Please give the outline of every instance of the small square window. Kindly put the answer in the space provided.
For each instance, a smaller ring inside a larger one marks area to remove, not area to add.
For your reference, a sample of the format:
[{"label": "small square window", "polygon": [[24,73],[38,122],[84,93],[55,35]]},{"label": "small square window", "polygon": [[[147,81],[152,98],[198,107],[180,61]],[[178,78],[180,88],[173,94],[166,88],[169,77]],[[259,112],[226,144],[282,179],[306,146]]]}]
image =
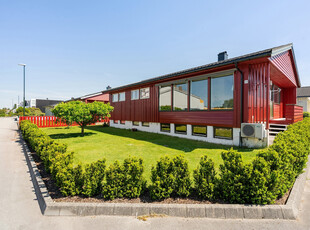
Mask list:
[{"label": "small square window", "polygon": [[112,97],[112,102],[118,102],[118,94],[113,94]]},{"label": "small square window", "polygon": [[121,92],[123,93],[119,93],[119,101],[125,101],[125,92]]},{"label": "small square window", "polygon": [[149,127],[149,122],[142,122],[142,126]]},{"label": "small square window", "polygon": [[125,121],[123,119],[122,121],[121,119],[120,124],[125,125]]},{"label": "small square window", "polygon": [[150,88],[148,87],[146,88],[144,88],[140,89],[140,99],[146,99],[150,97]]},{"label": "small square window", "polygon": [[114,124],[118,124],[118,120],[114,120],[113,122]]},{"label": "small square window", "polygon": [[187,134],[187,125],[179,124],[175,124],[175,133],[180,134]]},{"label": "small square window", "polygon": [[214,127],[214,138],[227,139],[233,140],[231,139],[233,139],[233,135],[232,128],[215,127]]},{"label": "small square window", "polygon": [[138,100],[139,98],[139,90],[132,90],[131,93],[131,100]]},{"label": "small square window", "polygon": [[139,122],[137,121],[133,121],[133,125],[135,126],[139,126]]},{"label": "small square window", "polygon": [[162,132],[170,132],[170,124],[165,123],[161,123],[160,126],[161,133]]},{"label": "small square window", "polygon": [[197,136],[205,136],[206,138],[207,134],[207,126],[201,126],[193,125],[192,128],[192,135]]}]

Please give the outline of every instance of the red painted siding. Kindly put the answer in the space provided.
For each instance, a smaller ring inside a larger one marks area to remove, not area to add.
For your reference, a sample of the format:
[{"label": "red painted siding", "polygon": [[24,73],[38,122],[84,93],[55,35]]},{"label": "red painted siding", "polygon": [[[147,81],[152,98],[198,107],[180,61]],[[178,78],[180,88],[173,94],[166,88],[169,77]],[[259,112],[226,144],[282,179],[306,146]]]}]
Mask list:
[{"label": "red painted siding", "polygon": [[[291,51],[287,51],[282,53],[281,53],[270,58],[271,63],[279,70],[281,71],[289,81],[287,82],[285,86],[288,87],[297,87],[297,83],[296,76],[292,62],[293,60],[291,57]],[[274,78],[278,78],[273,80],[275,81],[281,82],[286,82],[284,77],[279,75],[280,76],[274,76]]]},{"label": "red painted siding", "polygon": [[303,107],[301,106],[296,105],[292,104],[288,104],[286,109],[286,113],[287,119],[288,120],[290,124],[303,120]]},{"label": "red painted siding", "polygon": [[177,112],[160,112],[160,123],[171,123],[182,124],[203,125],[222,126],[225,127],[233,127],[234,125],[234,111],[194,111],[190,112],[186,111],[182,111]]},{"label": "red painted siding", "polygon": [[125,92],[125,101],[119,102],[113,102],[110,100],[111,105],[115,108],[111,115],[111,119],[114,120],[138,121],[147,122],[158,122],[159,118],[158,103],[158,88],[153,85],[147,85],[140,88],[150,87],[150,98],[147,99],[131,100],[131,89],[124,91],[118,91],[121,92]]},{"label": "red painted siding", "polygon": [[248,116],[246,122],[253,123],[265,122],[269,120],[269,62],[264,63],[256,64],[249,65],[248,80],[248,86],[246,87],[247,91],[247,99],[248,103],[244,106],[247,106],[247,114]]}]

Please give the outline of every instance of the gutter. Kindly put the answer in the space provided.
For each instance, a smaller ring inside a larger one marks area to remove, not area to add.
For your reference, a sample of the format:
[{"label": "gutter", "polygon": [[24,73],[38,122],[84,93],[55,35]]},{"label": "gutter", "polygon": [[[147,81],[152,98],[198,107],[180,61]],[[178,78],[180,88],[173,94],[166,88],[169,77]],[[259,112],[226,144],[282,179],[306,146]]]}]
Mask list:
[{"label": "gutter", "polygon": [[[244,77],[243,73],[238,67],[237,62],[235,62],[235,66],[237,70],[241,75],[241,79],[240,96],[240,123],[244,122],[243,121],[243,85]],[[239,140],[239,147],[242,147],[243,146],[242,143],[241,131],[240,129]]]}]

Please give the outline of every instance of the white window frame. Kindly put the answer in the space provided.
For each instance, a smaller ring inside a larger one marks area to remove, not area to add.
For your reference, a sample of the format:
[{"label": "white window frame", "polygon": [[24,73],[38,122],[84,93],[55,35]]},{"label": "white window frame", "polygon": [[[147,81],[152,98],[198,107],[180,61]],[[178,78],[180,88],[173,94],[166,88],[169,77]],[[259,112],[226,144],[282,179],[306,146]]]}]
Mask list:
[{"label": "white window frame", "polygon": [[[119,92],[119,101],[126,101],[124,100],[126,99],[125,96],[126,98],[125,92],[121,92],[120,94]],[[121,100],[121,95],[124,95],[124,98]]]},{"label": "white window frame", "polygon": [[[112,94],[112,102],[118,102],[119,97],[117,92],[116,94]],[[116,95],[117,99],[115,101],[115,97]]]},{"label": "white window frame", "polygon": [[[139,98],[139,89],[135,90],[132,90],[131,93],[131,100],[138,100]],[[137,95],[136,96],[138,97],[133,97],[133,94],[134,96],[137,91]]]},{"label": "white window frame", "polygon": [[[141,88],[140,91],[140,99],[146,99],[150,98],[150,87],[145,87],[147,88]],[[143,96],[142,92],[143,90],[147,90],[147,93],[143,93],[148,96]]]}]

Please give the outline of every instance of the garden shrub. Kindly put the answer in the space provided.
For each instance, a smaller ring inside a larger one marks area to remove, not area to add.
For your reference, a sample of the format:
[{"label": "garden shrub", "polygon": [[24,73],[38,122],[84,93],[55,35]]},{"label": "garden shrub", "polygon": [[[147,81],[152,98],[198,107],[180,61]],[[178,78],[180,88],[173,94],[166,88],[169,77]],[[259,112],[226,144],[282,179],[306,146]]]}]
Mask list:
[{"label": "garden shrub", "polygon": [[68,167],[58,168],[58,169],[55,177],[57,186],[61,187],[60,188],[61,193],[65,196],[72,196],[80,194],[82,189],[83,183],[83,175],[82,166],[80,165],[76,166],[78,167],[73,167],[71,163],[70,165],[66,166]]},{"label": "garden shrub", "polygon": [[153,166],[151,170],[151,180],[152,184],[149,189],[151,198],[155,200],[158,199],[162,199],[170,197],[174,189],[174,176],[173,163],[171,159],[169,157],[165,156],[160,158],[155,167]]},{"label": "garden shrub", "polygon": [[223,162],[220,166],[219,182],[216,188],[216,196],[219,198],[231,203],[242,203],[240,204],[248,203],[250,199],[250,194],[248,193],[249,189],[249,183],[252,169],[252,165],[248,164],[244,165],[242,159],[241,154],[235,150],[231,149],[230,150],[222,152],[221,157],[222,155]]},{"label": "garden shrub", "polygon": [[214,197],[214,190],[216,182],[216,172],[215,170],[213,161],[210,159],[208,159],[207,155],[201,157],[199,165],[194,171],[193,175],[194,179],[194,186],[198,196],[203,199],[212,200]]},{"label": "garden shrub", "polygon": [[146,185],[146,182],[142,175],[144,170],[143,164],[143,160],[140,158],[138,159],[134,157],[125,159],[122,165],[116,160],[106,171],[106,176],[105,183],[103,183],[103,187],[102,191],[104,199],[110,199],[112,200],[116,198],[135,198],[140,196]]},{"label": "garden shrub", "polygon": [[187,197],[190,193],[191,184],[190,175],[188,168],[188,162],[185,160],[183,155],[179,155],[171,159],[168,157],[163,157],[157,162],[156,167],[152,167],[151,172],[151,178],[152,184],[149,189],[150,189],[150,195],[152,199],[160,199],[169,198],[171,195],[176,196]]},{"label": "garden shrub", "polygon": [[278,189],[280,185],[279,180],[278,174],[279,172],[275,170],[271,170],[270,162],[266,161],[263,157],[256,157],[256,159],[252,162],[251,173],[248,186],[249,190],[249,201],[246,203],[259,204],[266,204],[273,203],[277,196]]},{"label": "garden shrub", "polygon": [[102,182],[104,178],[106,165],[105,164],[106,160],[104,159],[96,162],[94,162],[85,166],[83,181],[82,194],[89,197],[93,196],[98,195],[101,193],[102,187]]},{"label": "garden shrub", "polygon": [[303,118],[307,118],[310,117],[310,113],[308,112],[303,112]]},{"label": "garden shrub", "polygon": [[144,169],[143,162],[143,161],[140,157],[139,159],[132,157],[134,158],[127,158],[125,159],[123,164],[124,176],[124,187],[123,191],[124,197],[129,198],[134,198],[139,197],[146,187],[146,181],[143,176]]},{"label": "garden shrub", "polygon": [[[200,163],[194,171],[194,187],[199,197],[207,200],[221,199],[230,203],[270,204],[285,194],[293,185],[296,177],[303,172],[307,162],[310,149],[310,118],[305,118],[303,121],[290,125],[286,131],[277,135],[273,144],[268,148],[261,150],[250,164],[244,164],[240,153],[234,150],[224,151],[222,155],[223,162],[220,166],[219,174],[216,175],[213,162],[205,156],[200,159]],[[80,165],[73,167],[73,153],[68,153],[66,145],[55,142],[35,125],[28,121],[21,121],[20,128],[24,138],[43,161],[46,169],[51,173],[64,196],[70,196],[81,194],[88,196],[95,196],[101,192],[106,199],[139,197],[146,187],[146,182],[143,176],[143,159],[128,158],[121,164],[117,161],[105,171],[105,160],[100,161],[87,165],[84,168]],[[149,191],[152,199],[164,199],[172,196],[185,197],[190,196],[191,182],[187,162],[182,155],[172,158],[162,157],[151,170],[151,184]]]}]

